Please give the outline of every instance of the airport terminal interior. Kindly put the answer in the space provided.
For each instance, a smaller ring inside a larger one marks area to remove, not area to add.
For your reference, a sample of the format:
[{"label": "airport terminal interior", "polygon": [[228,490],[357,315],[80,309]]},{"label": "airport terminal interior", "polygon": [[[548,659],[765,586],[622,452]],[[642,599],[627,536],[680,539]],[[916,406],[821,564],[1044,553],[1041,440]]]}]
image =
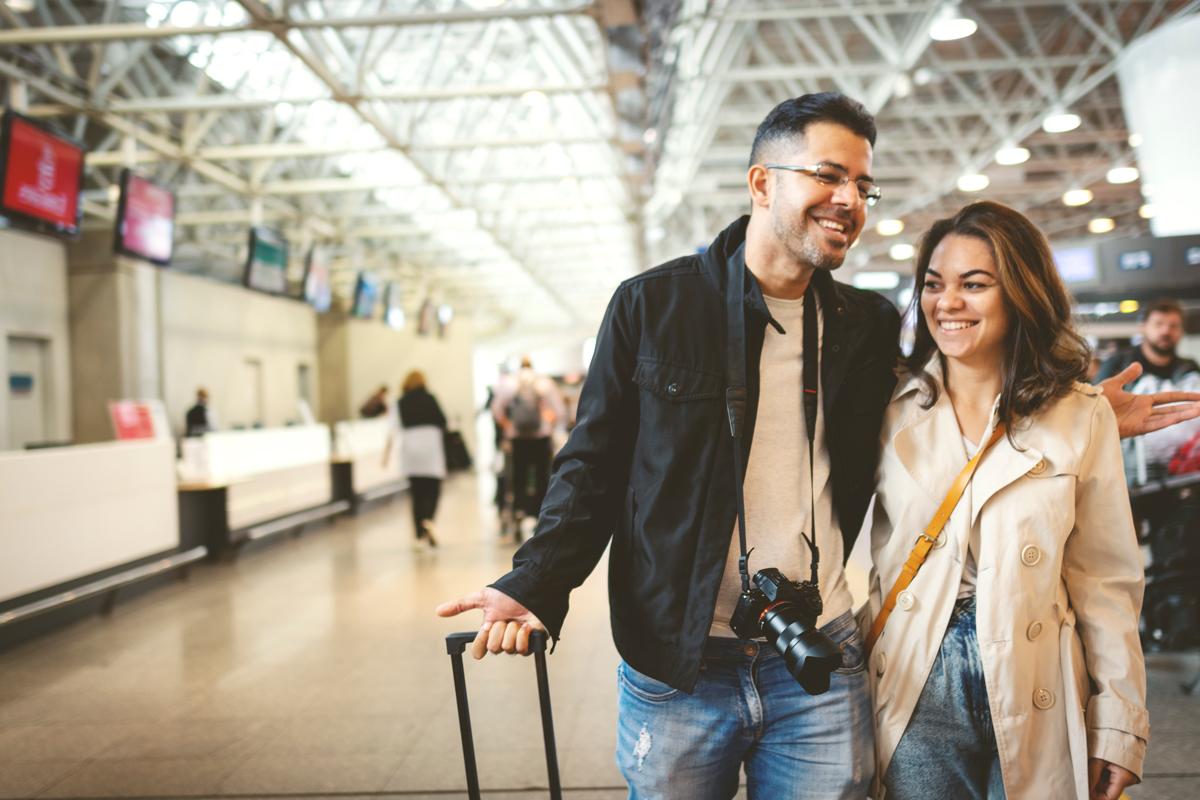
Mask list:
[{"label": "airport terminal interior", "polygon": [[[0,0],[0,798],[424,798],[469,796],[448,634],[477,630],[479,611],[445,620],[434,607],[477,591],[511,569],[514,552],[537,531],[552,458],[574,429],[604,313],[620,283],[675,257],[699,253],[750,208],[746,171],[757,125],[781,101],[834,90],[862,102],[879,129],[869,178],[835,175],[827,182],[880,191],[834,278],[910,309],[922,233],[974,200],[994,200],[1020,211],[1045,233],[1098,382],[1136,361],[1145,368],[1131,392],[1200,392],[1200,1],[1183,0]],[[568,799],[629,797],[616,757],[619,657],[611,635],[607,553],[578,590],[547,666],[556,758],[547,764],[535,658],[466,656],[464,671],[482,797],[549,797],[552,765]],[[1133,800],[1200,798],[1200,417],[1121,442],[1121,458],[1146,578],[1138,635],[1146,658],[1151,736]],[[872,558],[863,533],[844,567],[855,607],[865,602]],[[826,180],[820,164],[788,167],[797,181]],[[911,314],[899,333],[904,350],[915,341]]]}]

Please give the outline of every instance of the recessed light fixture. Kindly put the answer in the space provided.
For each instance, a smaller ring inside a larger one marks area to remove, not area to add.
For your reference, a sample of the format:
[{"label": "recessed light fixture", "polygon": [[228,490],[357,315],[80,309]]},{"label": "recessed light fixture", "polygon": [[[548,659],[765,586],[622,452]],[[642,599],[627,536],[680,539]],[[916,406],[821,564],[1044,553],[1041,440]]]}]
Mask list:
[{"label": "recessed light fixture", "polygon": [[1107,173],[1107,182],[1114,184],[1124,184],[1136,181],[1139,177],[1139,172],[1136,167],[1128,166],[1111,168]]},{"label": "recessed light fixture", "polygon": [[1017,165],[1026,162],[1030,157],[1030,151],[1026,148],[1018,146],[1009,145],[1001,148],[996,152],[995,157],[996,162],[1001,165]]},{"label": "recessed light fixture", "polygon": [[899,219],[884,219],[879,222],[876,227],[877,232],[883,236],[892,236],[901,233],[904,229],[904,222]]},{"label": "recessed light fixture", "polygon": [[930,37],[937,41],[950,41],[965,38],[973,34],[978,29],[975,21],[962,15],[957,2],[946,2],[938,12],[930,28]]},{"label": "recessed light fixture", "polygon": [[1139,133],[1130,133],[1128,137],[1128,143],[1130,147],[1135,148],[1140,147],[1144,140],[1144,137]]},{"label": "recessed light fixture", "polygon": [[911,259],[915,251],[913,245],[906,243],[898,243],[889,248],[889,255],[893,260],[900,261]]},{"label": "recessed light fixture", "polygon": [[1081,206],[1090,203],[1094,198],[1093,192],[1087,189],[1071,189],[1064,193],[1062,197],[1062,202],[1068,206]]},{"label": "recessed light fixture", "polygon": [[1042,127],[1045,132],[1052,133],[1059,133],[1071,131],[1079,127],[1081,123],[1081,119],[1078,115],[1060,110],[1057,110],[1048,115],[1043,121]]},{"label": "recessed light fixture", "polygon": [[986,188],[990,182],[988,177],[983,174],[964,174],[957,179],[957,187],[960,191],[967,192],[977,192]]},{"label": "recessed light fixture", "polygon": [[1101,234],[1111,232],[1115,227],[1115,222],[1112,218],[1104,217],[1091,219],[1088,224],[1088,230],[1094,234]]},{"label": "recessed light fixture", "polygon": [[34,10],[34,0],[4,0],[4,3],[11,11],[19,13],[26,13]]},{"label": "recessed light fixture", "polygon": [[1141,218],[1146,219],[1150,219],[1154,217],[1156,212],[1154,204],[1146,203],[1139,207],[1138,213]]},{"label": "recessed light fixture", "polygon": [[658,131],[654,128],[647,128],[643,134],[643,142],[647,145],[651,145],[658,139]]}]

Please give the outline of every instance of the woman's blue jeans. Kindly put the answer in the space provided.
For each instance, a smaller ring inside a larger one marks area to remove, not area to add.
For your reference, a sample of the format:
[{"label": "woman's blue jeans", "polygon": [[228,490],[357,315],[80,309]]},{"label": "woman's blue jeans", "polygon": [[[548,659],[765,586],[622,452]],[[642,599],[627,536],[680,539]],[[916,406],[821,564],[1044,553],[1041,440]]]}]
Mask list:
[{"label": "woman's blue jeans", "polygon": [[631,800],[732,798],[736,793],[743,764],[750,800],[860,800],[866,797],[873,771],[873,734],[870,697],[862,640],[851,614],[846,613],[822,628],[843,650],[843,667],[833,674],[830,689],[817,697],[806,693],[788,671],[782,657],[767,642],[717,638],[708,639],[698,682],[690,695],[644,675],[622,662],[619,666],[618,764],[629,786]]},{"label": "woman's blue jeans", "polygon": [[939,797],[967,800],[1004,800],[1005,793],[977,638],[975,596],[957,600],[938,653],[913,714],[884,776],[887,800],[910,800]]}]

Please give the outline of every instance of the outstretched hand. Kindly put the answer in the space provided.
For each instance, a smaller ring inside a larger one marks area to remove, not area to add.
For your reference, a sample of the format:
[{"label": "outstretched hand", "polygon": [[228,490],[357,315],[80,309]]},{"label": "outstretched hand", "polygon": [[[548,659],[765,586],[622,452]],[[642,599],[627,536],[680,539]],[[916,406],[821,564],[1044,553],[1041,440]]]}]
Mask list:
[{"label": "outstretched hand", "polygon": [[489,652],[495,654],[502,652],[529,655],[529,638],[533,630],[545,631],[545,627],[537,617],[520,603],[507,595],[490,586],[459,600],[441,604],[434,611],[440,617],[451,617],[473,609],[484,610],[484,621],[471,647],[471,654],[476,660],[481,659]]},{"label": "outstretched hand", "polygon": [[1127,769],[1102,759],[1096,758],[1089,758],[1088,770],[1089,774],[1089,800],[1119,800],[1125,788],[1138,782],[1137,777]]},{"label": "outstretched hand", "polygon": [[1098,384],[1116,414],[1120,437],[1125,438],[1147,434],[1193,418],[1200,417],[1200,393],[1175,391],[1144,395],[1135,394],[1122,390],[1123,386],[1137,379],[1143,372],[1141,364],[1134,362],[1119,373]]}]

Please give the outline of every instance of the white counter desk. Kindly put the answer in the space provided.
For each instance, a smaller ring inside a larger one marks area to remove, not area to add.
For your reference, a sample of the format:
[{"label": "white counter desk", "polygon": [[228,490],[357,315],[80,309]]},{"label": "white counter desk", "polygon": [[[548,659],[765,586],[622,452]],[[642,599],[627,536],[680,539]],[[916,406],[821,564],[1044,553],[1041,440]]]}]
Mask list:
[{"label": "white counter desk", "polygon": [[215,555],[228,554],[241,544],[287,530],[296,530],[305,523],[347,511],[350,503],[333,498],[330,468],[331,445],[329,428],[325,424],[281,428],[215,432],[183,440],[179,487],[180,517],[185,539],[200,537]]},{"label": "white counter desk", "polygon": [[336,497],[349,500],[356,511],[363,502],[396,494],[408,487],[401,471],[399,440],[402,433],[389,418],[376,418],[337,422],[334,427],[334,446],[333,469],[334,493]]}]

